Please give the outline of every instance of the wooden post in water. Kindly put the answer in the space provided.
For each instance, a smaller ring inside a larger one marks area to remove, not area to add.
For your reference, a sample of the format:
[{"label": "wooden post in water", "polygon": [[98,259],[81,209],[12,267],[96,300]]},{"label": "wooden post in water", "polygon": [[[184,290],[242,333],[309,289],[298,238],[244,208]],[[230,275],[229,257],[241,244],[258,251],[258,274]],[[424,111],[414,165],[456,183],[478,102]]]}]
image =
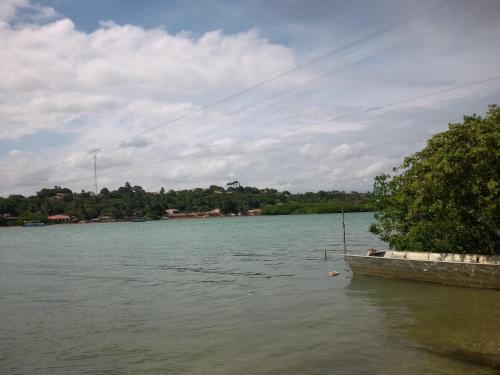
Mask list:
[{"label": "wooden post in water", "polygon": [[343,237],[344,249],[344,253],[345,255],[347,251],[346,246],[346,239],[345,226],[345,222],[344,217],[345,219],[344,210],[342,206],[342,215],[343,233]]},{"label": "wooden post in water", "polygon": [[324,257],[326,263],[327,257],[327,252],[325,248],[324,253]]}]

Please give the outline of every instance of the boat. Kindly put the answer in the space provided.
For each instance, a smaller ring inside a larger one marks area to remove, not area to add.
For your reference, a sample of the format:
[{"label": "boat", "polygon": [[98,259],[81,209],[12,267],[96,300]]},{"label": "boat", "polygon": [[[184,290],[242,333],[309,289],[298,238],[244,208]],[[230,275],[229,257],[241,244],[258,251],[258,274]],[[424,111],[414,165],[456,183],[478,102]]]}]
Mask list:
[{"label": "boat", "polygon": [[147,220],[143,217],[134,217],[132,220],[132,222],[144,222]]},{"label": "boat", "polygon": [[23,226],[24,227],[39,227],[46,226],[46,224],[42,222],[38,221],[24,221]]},{"label": "boat", "polygon": [[436,253],[401,251],[387,251],[370,249],[367,255],[361,255],[345,254],[346,260],[349,264],[354,274],[358,274],[383,277],[439,283],[439,284],[481,288],[500,289],[500,256],[491,256],[471,254]]}]

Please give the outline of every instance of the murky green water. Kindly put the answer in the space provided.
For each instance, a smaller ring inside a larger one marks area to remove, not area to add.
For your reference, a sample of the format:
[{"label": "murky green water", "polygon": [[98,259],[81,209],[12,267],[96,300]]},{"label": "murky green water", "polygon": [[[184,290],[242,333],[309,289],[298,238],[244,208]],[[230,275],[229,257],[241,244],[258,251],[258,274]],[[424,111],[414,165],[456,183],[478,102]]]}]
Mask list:
[{"label": "murky green water", "polygon": [[[463,353],[473,351],[500,355],[500,292],[353,276],[342,258],[341,215],[307,215],[283,217],[260,217],[83,225],[63,225],[40,228],[5,228],[0,231],[0,373],[5,374],[415,374],[494,374],[496,369],[476,364]],[[372,214],[346,214],[349,249],[363,254],[369,246],[383,246],[367,232]],[[338,277],[330,278],[326,275],[333,270],[341,272]],[[325,248],[329,258],[324,260]]]}]

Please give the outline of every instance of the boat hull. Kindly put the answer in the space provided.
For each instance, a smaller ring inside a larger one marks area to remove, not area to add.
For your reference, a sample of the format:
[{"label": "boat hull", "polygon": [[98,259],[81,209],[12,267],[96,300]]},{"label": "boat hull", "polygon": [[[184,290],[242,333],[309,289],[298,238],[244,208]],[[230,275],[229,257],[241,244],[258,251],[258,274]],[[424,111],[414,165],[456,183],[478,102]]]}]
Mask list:
[{"label": "boat hull", "polygon": [[365,275],[421,281],[437,283],[447,285],[482,288],[500,289],[500,264],[493,264],[457,262],[386,258],[382,257],[354,255],[345,255],[346,259],[354,273]]},{"label": "boat hull", "polygon": [[22,227],[43,227],[47,225],[44,223],[26,223],[22,225],[24,226]]}]

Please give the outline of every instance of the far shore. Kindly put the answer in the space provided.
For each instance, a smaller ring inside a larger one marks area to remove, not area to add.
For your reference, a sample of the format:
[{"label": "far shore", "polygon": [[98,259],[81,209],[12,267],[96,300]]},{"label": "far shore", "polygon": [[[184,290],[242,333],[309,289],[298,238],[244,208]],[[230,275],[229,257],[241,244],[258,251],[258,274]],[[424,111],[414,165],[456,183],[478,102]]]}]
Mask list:
[{"label": "far shore", "polygon": [[[250,214],[211,214],[195,212],[179,213],[172,215],[159,218],[153,218],[141,217],[140,220],[135,220],[139,218],[116,218],[118,219],[108,218],[104,219],[100,218],[96,218],[88,220],[74,220],[54,222],[48,222],[42,221],[46,226],[59,225],[96,224],[111,223],[131,223],[138,222],[159,221],[182,220],[203,219],[226,218],[240,218],[245,217],[268,216],[311,215],[330,214],[340,213],[343,211],[331,212],[302,212],[280,213],[265,214],[260,212],[260,209],[259,212],[253,212]],[[9,225],[0,226],[0,228],[5,228],[22,227],[24,224],[7,224]],[[372,212],[371,210],[353,210],[347,211],[344,212],[349,213]]]}]

